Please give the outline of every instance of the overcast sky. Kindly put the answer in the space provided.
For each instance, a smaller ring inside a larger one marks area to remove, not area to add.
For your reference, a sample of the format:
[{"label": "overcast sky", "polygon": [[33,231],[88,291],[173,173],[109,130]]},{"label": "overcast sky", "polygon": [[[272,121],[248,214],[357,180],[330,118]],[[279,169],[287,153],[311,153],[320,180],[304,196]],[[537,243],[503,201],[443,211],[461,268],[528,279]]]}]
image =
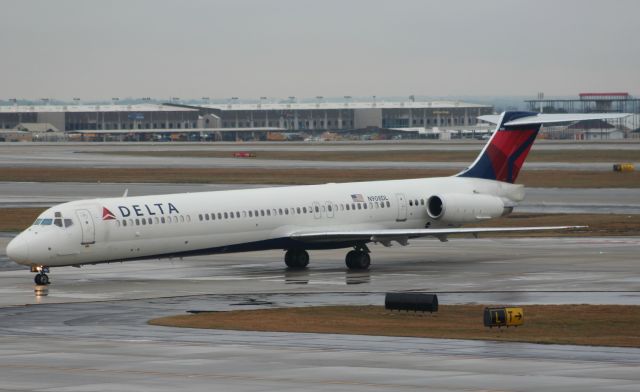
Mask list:
[{"label": "overcast sky", "polygon": [[541,90],[548,96],[573,95],[587,91],[627,91],[640,96],[640,1],[478,0],[461,1],[283,0],[260,1],[144,0],[107,1],[73,0],[0,0],[0,99],[49,97],[63,99],[109,99],[113,97],[135,97],[228,98],[341,96],[406,96],[412,94],[429,96],[534,95]]}]

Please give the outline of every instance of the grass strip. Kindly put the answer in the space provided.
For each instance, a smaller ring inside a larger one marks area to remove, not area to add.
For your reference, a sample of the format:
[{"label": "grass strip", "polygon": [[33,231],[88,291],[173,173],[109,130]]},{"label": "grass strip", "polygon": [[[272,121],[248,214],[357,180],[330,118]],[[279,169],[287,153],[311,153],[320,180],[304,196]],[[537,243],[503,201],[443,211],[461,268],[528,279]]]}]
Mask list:
[{"label": "grass strip", "polygon": [[[290,169],[240,168],[67,168],[11,167],[0,170],[0,181],[9,182],[97,182],[134,183],[203,183],[300,185],[333,182],[348,182],[436,177],[454,175],[458,170],[414,169],[318,169],[308,168]],[[640,171],[619,173],[595,171],[548,170],[524,170],[517,181],[531,187],[584,188],[640,188]]]},{"label": "grass strip", "polygon": [[331,306],[214,312],[164,317],[148,321],[150,325],[191,328],[255,331],[365,335],[506,341],[538,343],[628,347],[640,347],[640,306],[604,305],[540,305],[524,306],[524,325],[516,328],[487,328],[483,326],[483,305],[441,305],[437,313],[390,312],[379,306]]}]

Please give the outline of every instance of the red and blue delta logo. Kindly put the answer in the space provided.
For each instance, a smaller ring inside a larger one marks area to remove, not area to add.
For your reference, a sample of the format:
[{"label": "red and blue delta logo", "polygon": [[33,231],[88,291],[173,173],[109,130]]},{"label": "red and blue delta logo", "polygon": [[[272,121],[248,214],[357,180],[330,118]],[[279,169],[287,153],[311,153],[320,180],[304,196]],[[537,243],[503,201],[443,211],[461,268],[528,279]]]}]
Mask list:
[{"label": "red and blue delta logo", "polygon": [[108,209],[105,207],[103,207],[102,215],[102,219],[105,220],[115,220],[116,218],[114,214]]}]

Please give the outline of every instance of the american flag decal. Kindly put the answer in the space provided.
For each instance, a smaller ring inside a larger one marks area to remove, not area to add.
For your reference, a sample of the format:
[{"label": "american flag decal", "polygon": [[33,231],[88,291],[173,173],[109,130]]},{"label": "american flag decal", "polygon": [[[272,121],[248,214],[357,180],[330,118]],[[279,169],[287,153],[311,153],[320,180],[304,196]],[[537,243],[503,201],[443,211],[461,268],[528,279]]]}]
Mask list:
[{"label": "american flag decal", "polygon": [[114,214],[109,210],[105,207],[103,207],[102,218],[104,220],[115,220],[116,218]]},{"label": "american flag decal", "polygon": [[351,197],[353,202],[364,202],[364,199],[362,194],[352,194]]}]

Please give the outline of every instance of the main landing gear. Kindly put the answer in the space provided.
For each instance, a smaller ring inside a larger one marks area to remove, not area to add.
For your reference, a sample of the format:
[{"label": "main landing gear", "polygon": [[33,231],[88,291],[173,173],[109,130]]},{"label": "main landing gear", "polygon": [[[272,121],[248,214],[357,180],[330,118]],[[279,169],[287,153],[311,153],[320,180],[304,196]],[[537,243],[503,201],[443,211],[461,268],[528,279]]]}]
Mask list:
[{"label": "main landing gear", "polygon": [[289,249],[285,254],[285,263],[289,269],[302,269],[306,268],[309,263],[309,256],[308,252],[303,249]]},{"label": "main landing gear", "polygon": [[345,260],[346,266],[351,270],[367,270],[371,264],[371,260],[369,254],[370,252],[367,246],[365,244],[354,247],[356,248],[346,254]]},{"label": "main landing gear", "polygon": [[31,271],[32,272],[37,272],[37,273],[34,278],[34,282],[38,285],[48,285],[51,283],[47,274],[49,272],[49,268],[45,266],[32,266]]},{"label": "main landing gear", "polygon": [[[346,266],[351,270],[366,270],[370,267],[371,261],[368,248],[365,244],[354,246],[354,250],[348,252],[345,259]],[[307,267],[309,263],[309,255],[307,251],[303,249],[288,249],[285,254],[285,263],[289,269],[303,269]]]}]

